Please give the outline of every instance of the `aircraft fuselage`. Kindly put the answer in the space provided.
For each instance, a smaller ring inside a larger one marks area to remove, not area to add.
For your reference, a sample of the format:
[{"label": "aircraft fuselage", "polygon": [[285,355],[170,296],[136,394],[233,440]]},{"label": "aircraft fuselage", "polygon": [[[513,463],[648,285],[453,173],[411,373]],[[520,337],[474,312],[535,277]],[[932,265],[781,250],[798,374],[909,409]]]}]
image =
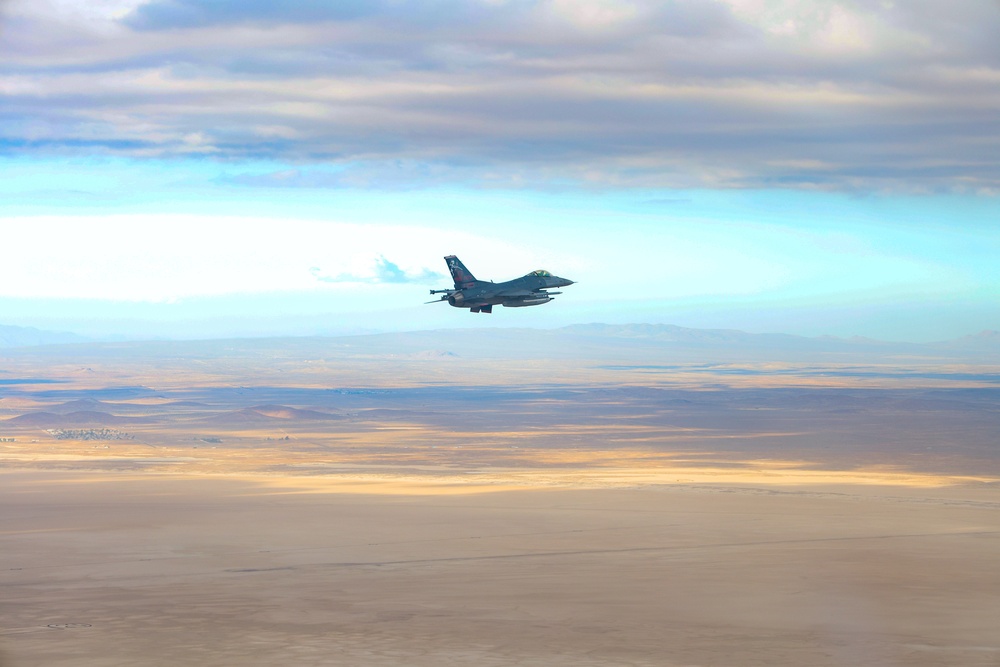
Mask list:
[{"label": "aircraft fuselage", "polygon": [[476,280],[455,255],[445,257],[455,282],[455,288],[447,290],[431,290],[431,294],[442,293],[447,294],[440,300],[447,300],[452,307],[469,308],[471,312],[480,312],[491,313],[493,305],[501,305],[505,307],[522,307],[540,305],[551,301],[558,292],[547,292],[548,289],[568,286],[575,283],[570,280],[553,275],[543,270],[538,270],[516,279],[498,283]]}]

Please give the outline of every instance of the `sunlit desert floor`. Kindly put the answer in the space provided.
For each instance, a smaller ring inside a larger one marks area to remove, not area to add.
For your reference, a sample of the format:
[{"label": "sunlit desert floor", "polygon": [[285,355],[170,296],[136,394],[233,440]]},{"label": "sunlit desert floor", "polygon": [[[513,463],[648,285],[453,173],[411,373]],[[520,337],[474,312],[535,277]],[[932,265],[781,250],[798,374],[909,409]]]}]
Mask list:
[{"label": "sunlit desert floor", "polygon": [[967,373],[961,381],[820,381],[791,376],[752,383],[662,375],[653,380],[574,369],[550,384],[417,382],[426,372],[377,371],[366,385],[316,384],[310,368],[255,384],[252,365],[238,384],[210,367],[186,384],[183,368],[111,371],[98,365],[33,367],[21,361],[0,395],[0,661],[3,667],[294,665],[1000,665],[1000,418],[996,390]]},{"label": "sunlit desert floor", "polygon": [[998,582],[1000,493],[994,484],[974,483],[940,487],[833,483],[775,486],[745,477],[740,483],[593,489],[532,485],[530,473],[507,483],[455,483],[407,478],[193,477],[152,474],[17,471],[0,474],[0,501],[3,507],[3,645],[7,664],[18,666],[135,665],[992,665],[1000,663]]}]

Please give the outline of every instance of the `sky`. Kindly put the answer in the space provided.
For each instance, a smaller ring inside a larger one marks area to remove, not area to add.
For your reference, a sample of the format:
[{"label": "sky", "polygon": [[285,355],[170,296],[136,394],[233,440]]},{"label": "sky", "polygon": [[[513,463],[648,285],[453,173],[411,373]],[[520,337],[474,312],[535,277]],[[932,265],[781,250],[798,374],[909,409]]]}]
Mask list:
[{"label": "sky", "polygon": [[[491,326],[548,328],[586,322],[637,322],[911,341],[943,340],[1000,327],[1000,1],[927,1],[681,0],[655,2],[595,0],[302,0],[293,4],[243,0],[0,0],[0,324],[67,330],[102,339],[334,334]],[[550,304],[477,315],[428,301],[428,289],[451,286],[442,256],[456,253],[479,279],[506,280],[540,267],[577,282]]]}]

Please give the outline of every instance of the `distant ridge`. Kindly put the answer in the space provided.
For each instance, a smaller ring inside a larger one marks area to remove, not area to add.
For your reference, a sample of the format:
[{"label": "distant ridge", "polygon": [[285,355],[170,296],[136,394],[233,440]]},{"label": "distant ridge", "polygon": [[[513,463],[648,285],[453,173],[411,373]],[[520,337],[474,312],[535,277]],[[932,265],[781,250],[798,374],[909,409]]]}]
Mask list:
[{"label": "distant ridge", "polygon": [[860,337],[846,339],[832,336],[809,337],[782,333],[751,333],[734,329],[697,329],[665,324],[634,324],[612,325],[595,323],[569,326],[556,330],[578,336],[597,337],[680,345],[688,347],[705,348],[723,346],[747,348],[817,351],[823,350],[830,351],[882,348],[887,346],[908,347],[919,345],[910,343],[895,343]]},{"label": "distant ridge", "polygon": [[215,415],[198,420],[202,423],[226,425],[253,424],[272,423],[286,421],[325,421],[342,419],[343,417],[339,415],[311,410],[299,409],[281,405],[260,405],[243,409]]},{"label": "distant ridge", "polygon": [[59,405],[49,406],[49,411],[63,415],[78,412],[85,412],[102,413],[106,410],[115,408],[113,404],[91,398],[84,398],[70,401]]},{"label": "distant ridge", "polygon": [[1000,349],[1000,331],[994,330],[984,330],[978,333],[966,336],[956,339],[939,343],[937,345],[962,346],[980,348],[985,348]]},{"label": "distant ridge", "polygon": [[91,398],[83,398],[69,401],[61,404],[47,406],[47,411],[63,415],[74,413],[109,413],[113,414],[128,413],[140,413],[144,414],[150,412],[150,406],[127,403],[114,403]]},{"label": "distant ridge", "polygon": [[769,342],[773,343],[823,346],[836,345],[859,346],[887,346],[936,347],[940,346],[959,347],[993,347],[1000,350],[1000,331],[988,330],[955,339],[926,343],[912,343],[889,341],[860,336],[845,338],[829,335],[812,337],[781,333],[751,333],[734,329],[698,329],[666,324],[626,324],[616,325],[597,323],[569,325],[556,330],[575,334],[689,343],[753,343]]},{"label": "distant ridge", "polygon": [[[799,363],[821,359],[841,363],[861,361],[871,362],[894,358],[920,359],[947,358],[965,362],[1000,357],[1000,345],[993,344],[991,334],[942,343],[891,342],[859,337],[845,338],[830,336],[809,337],[782,333],[750,333],[734,329],[698,329],[666,324],[615,324],[592,323],[572,325],[555,329],[499,328],[413,331],[326,339],[326,354],[338,353],[355,358],[374,357],[405,359],[445,344],[452,356],[466,364],[477,359],[533,358],[590,360],[599,363],[631,364],[685,362],[743,362],[782,361]],[[322,346],[322,339],[297,343],[304,348]]]},{"label": "distant ridge", "polygon": [[1,423],[23,426],[35,426],[43,428],[58,428],[70,426],[103,426],[142,423],[148,423],[150,420],[140,418],[117,416],[108,413],[95,411],[79,411],[66,414],[58,414],[44,411],[25,414],[5,420]]},{"label": "distant ridge", "polygon": [[79,343],[86,342],[87,338],[68,332],[57,332],[42,330],[31,327],[22,327],[7,325],[0,325],[0,348]]},{"label": "distant ridge", "polygon": [[[666,342],[731,343],[741,343],[753,340],[773,339],[785,342],[813,340],[805,337],[782,333],[753,334],[733,329],[699,329],[663,324],[634,324],[614,325],[594,323],[567,326],[557,330],[576,334],[642,339],[651,339]],[[830,337],[825,337],[834,340],[841,340]]]},{"label": "distant ridge", "polygon": [[[890,358],[923,359],[952,359],[959,363],[1000,362],[1000,331],[989,330],[952,340],[924,343],[884,341],[865,337],[805,336],[781,333],[750,333],[735,329],[699,329],[667,324],[614,324],[594,323],[572,325],[555,329],[504,328],[441,329],[329,337],[283,337],[166,341],[90,342],[82,344],[24,347],[6,352],[8,356],[42,356],[69,361],[86,355],[102,359],[183,359],[194,360],[255,358],[265,354],[275,358],[344,359],[437,362],[468,366],[479,359],[575,359],[605,363],[647,363],[654,358],[663,363],[778,361],[801,362],[820,360],[848,363],[857,361],[874,362]],[[242,415],[246,420],[279,418],[260,413]]]}]

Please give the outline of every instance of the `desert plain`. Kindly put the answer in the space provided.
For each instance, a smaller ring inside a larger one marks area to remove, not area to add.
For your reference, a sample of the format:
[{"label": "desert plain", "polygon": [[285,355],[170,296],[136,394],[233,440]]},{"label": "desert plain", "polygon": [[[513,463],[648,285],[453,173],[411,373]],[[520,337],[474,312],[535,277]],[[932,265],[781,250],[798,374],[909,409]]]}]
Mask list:
[{"label": "desert plain", "polygon": [[1000,665],[1000,365],[942,351],[779,352],[576,337],[554,342],[529,331],[507,331],[473,342],[437,342],[445,333],[420,337],[69,345],[0,350],[0,664],[4,667],[158,665]]}]

